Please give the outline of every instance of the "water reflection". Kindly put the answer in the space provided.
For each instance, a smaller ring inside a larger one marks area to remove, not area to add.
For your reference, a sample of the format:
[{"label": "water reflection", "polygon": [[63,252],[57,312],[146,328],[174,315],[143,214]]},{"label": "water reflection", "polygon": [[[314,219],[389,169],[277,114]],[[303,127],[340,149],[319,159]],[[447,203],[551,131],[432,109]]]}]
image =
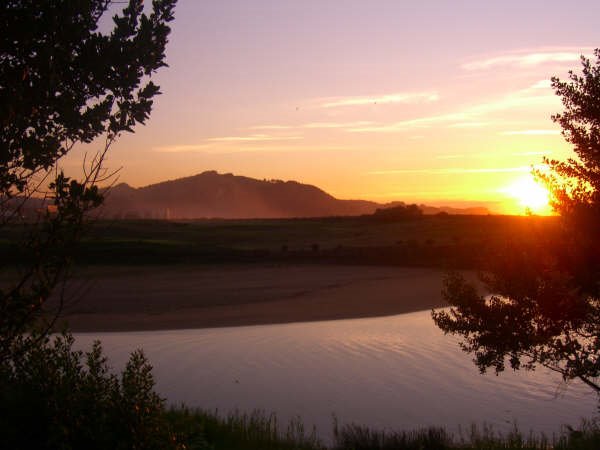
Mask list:
[{"label": "water reflection", "polygon": [[142,347],[154,365],[158,391],[173,404],[183,403],[208,409],[250,411],[256,408],[277,412],[281,421],[299,415],[307,425],[315,424],[322,436],[330,436],[333,412],[341,422],[354,422],[384,428],[411,428],[434,425],[444,425],[454,432],[458,425],[469,426],[472,422],[492,424],[496,429],[506,429],[516,422],[525,431],[557,432],[564,423],[577,424],[580,417],[588,417],[595,412],[596,399],[584,386],[574,383],[564,391],[556,374],[544,370],[481,376],[468,356],[459,350],[454,339],[443,335],[434,325],[427,311],[391,317],[232,328],[121,333],[77,334],[79,345],[89,346],[94,339],[101,339],[113,365],[120,369],[133,349]]}]

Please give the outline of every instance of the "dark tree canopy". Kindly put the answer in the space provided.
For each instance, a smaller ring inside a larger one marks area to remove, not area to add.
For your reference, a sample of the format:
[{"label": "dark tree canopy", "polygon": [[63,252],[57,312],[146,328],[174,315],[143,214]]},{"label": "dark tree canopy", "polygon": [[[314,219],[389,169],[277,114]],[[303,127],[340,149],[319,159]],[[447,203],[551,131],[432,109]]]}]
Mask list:
[{"label": "dark tree canopy", "polygon": [[564,107],[564,112],[552,116],[553,120],[561,125],[564,138],[572,144],[576,157],[563,161],[549,160],[548,162],[553,172],[543,178],[549,185],[554,195],[554,209],[566,217],[582,212],[594,215],[593,219],[597,221],[600,213],[600,48],[594,51],[596,59],[595,65],[587,58],[582,57],[582,75],[569,71],[570,81],[562,81],[555,77],[552,78],[552,85],[557,95],[561,97]]},{"label": "dark tree canopy", "polygon": [[[87,353],[73,349],[74,339],[67,332],[51,340],[50,336],[64,300],[61,288],[68,274],[70,257],[86,221],[86,214],[103,201],[96,184],[104,177],[103,157],[120,133],[133,131],[134,126],[147,120],[159,88],[149,80],[153,73],[165,64],[165,49],[176,0],[154,0],[146,15],[142,0],[115,2],[108,0],[3,0],[0,7],[0,231],[23,231],[19,249],[25,256],[22,266],[0,257],[0,267],[3,277],[0,286],[0,448],[89,448],[135,448],[154,449],[183,448],[166,421],[164,401],[155,393],[151,367],[141,352],[134,352],[120,377],[112,373],[98,343]],[[101,146],[84,165],[81,179],[67,178],[58,167],[58,161],[78,143],[92,143]],[[109,31],[99,29],[100,19],[115,10]],[[33,217],[24,217],[22,213],[27,202],[40,206]],[[101,144],[94,140],[102,136],[106,139]]]},{"label": "dark tree canopy", "polygon": [[[20,248],[30,257],[14,283],[0,288],[0,362],[15,355],[18,347],[25,350],[34,330],[40,333],[40,340],[50,330],[62,306],[62,296],[51,312],[47,310],[48,300],[65,277],[73,246],[80,236],[86,213],[100,204],[102,200],[97,184],[104,176],[102,161],[111,144],[122,132],[132,132],[135,125],[145,123],[150,114],[154,98],[160,89],[151,80],[151,76],[165,64],[165,50],[176,0],[153,0],[151,7],[144,7],[143,0],[120,2],[104,0],[50,1],[28,0],[7,0],[0,3],[0,230],[4,227],[20,228],[25,232]],[[78,143],[92,143],[99,146],[84,166],[81,180],[67,177],[58,169],[58,161]],[[28,204],[42,205],[38,220],[24,217],[23,212]],[[15,265],[0,260],[0,269],[14,271]],[[106,26],[98,27],[102,19]],[[102,143],[93,140],[104,137]]]},{"label": "dark tree canopy", "polygon": [[27,188],[32,173],[49,169],[77,143],[88,143],[106,131],[110,140],[123,131],[132,131],[135,123],[144,123],[151,111],[153,97],[159,93],[158,86],[147,80],[148,76],[164,65],[165,51],[175,0],[154,0],[151,15],[143,14],[143,0],[131,0],[125,9],[113,17],[114,27],[107,33],[100,32],[98,22],[112,4],[110,0],[64,1],[6,0],[0,5],[0,125],[0,195],[4,197],[23,193]]},{"label": "dark tree canopy", "polygon": [[373,213],[371,217],[376,220],[387,221],[392,221],[406,219],[417,218],[422,216],[423,214],[422,210],[415,204],[408,205],[400,205],[391,207],[383,208],[379,208]]},{"label": "dark tree canopy", "polygon": [[482,372],[489,368],[501,373],[507,365],[514,369],[534,369],[538,364],[560,373],[565,381],[580,379],[600,395],[600,356],[600,49],[595,49],[596,63],[582,57],[582,75],[570,71],[568,82],[552,77],[552,86],[563,102],[565,111],[551,118],[562,126],[564,138],[574,146],[575,156],[566,161],[545,160],[551,170],[535,174],[548,185],[553,198],[553,207],[561,216],[561,228],[556,236],[540,236],[534,228],[527,242],[507,243],[507,249],[489,261],[481,278],[490,296],[484,296],[457,274],[448,276],[442,292],[451,309],[432,313],[434,321],[443,331],[462,336],[461,348],[474,356],[474,361]]}]

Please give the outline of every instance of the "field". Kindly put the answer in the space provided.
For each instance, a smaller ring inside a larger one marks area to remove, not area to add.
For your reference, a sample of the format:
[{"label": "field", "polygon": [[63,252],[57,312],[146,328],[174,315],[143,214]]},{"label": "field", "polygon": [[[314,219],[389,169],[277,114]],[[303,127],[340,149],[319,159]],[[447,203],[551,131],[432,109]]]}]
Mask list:
[{"label": "field", "polygon": [[[533,237],[550,236],[558,224],[557,217],[480,216],[436,215],[385,221],[370,216],[306,219],[160,221],[147,220],[131,221],[97,221],[86,235],[75,256],[78,265],[118,265],[252,263],[276,262],[285,263],[367,264],[434,267],[448,269],[479,268],[484,260],[507,244],[528,242]],[[0,242],[0,254],[4,263],[10,264],[27,257],[20,244],[18,230],[9,230]]]},{"label": "field", "polygon": [[[246,325],[389,315],[442,306],[441,290],[444,273],[449,270],[465,271],[475,278],[473,271],[482,267],[505,247],[550,241],[559,221],[553,217],[472,216],[438,215],[390,220],[376,220],[372,217],[269,220],[125,221],[98,221],[90,229],[76,253],[73,275],[66,291],[65,316],[71,328],[78,331],[164,329]],[[28,257],[26,247],[20,246],[15,228],[0,243],[4,277]]]}]

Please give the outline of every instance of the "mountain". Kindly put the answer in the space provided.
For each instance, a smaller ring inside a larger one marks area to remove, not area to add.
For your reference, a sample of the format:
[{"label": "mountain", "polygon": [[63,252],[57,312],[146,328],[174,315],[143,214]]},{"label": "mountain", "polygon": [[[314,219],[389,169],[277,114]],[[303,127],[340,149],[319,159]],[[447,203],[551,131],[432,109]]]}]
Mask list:
[{"label": "mountain", "polygon": [[[114,186],[107,191],[103,208],[105,217],[142,218],[178,218],[182,219],[203,218],[283,218],[337,216],[347,216],[371,214],[378,208],[401,204],[401,202],[385,205],[370,201],[337,199],[317,187],[292,181],[270,180],[261,180],[230,174],[220,174],[214,171],[208,171],[197,175],[159,183],[139,188],[133,188],[124,183]],[[425,213],[442,212],[443,208],[424,207],[431,209]]]},{"label": "mountain", "polygon": [[109,216],[164,218],[274,218],[336,216],[369,214],[382,205],[373,202],[358,200],[339,200],[314,186],[291,181],[271,180],[261,180],[230,174],[219,174],[213,170],[193,176],[159,183],[135,189],[123,183],[115,186],[108,191],[104,209]]}]

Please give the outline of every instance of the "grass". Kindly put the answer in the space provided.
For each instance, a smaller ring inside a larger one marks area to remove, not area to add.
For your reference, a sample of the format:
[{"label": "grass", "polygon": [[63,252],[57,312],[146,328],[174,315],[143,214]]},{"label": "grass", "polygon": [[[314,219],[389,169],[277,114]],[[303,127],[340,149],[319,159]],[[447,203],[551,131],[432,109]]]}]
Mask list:
[{"label": "grass", "polygon": [[433,427],[410,431],[387,431],[375,430],[367,427],[354,424],[345,425],[340,430],[334,422],[334,444],[333,448],[336,450],[344,450],[348,449],[357,450],[385,449],[396,450],[420,450],[424,449],[431,450],[444,450],[452,448],[453,444],[452,436],[447,431],[442,428],[437,428]]},{"label": "grass", "polygon": [[600,421],[584,421],[577,431],[566,427],[559,435],[549,438],[541,434],[523,434],[516,426],[509,433],[500,433],[486,425],[480,427],[473,425],[456,436],[444,429],[433,427],[407,431],[379,430],[355,424],[339,425],[335,419],[333,426],[333,442],[327,446],[318,437],[314,429],[306,430],[299,418],[292,420],[282,429],[274,414],[268,415],[259,411],[247,414],[237,412],[222,416],[216,413],[182,407],[169,410],[168,419],[177,437],[187,449],[206,450],[388,450],[582,450],[598,450],[600,446]]},{"label": "grass", "polygon": [[248,414],[232,413],[224,417],[217,414],[199,410],[192,410],[184,408],[172,409],[166,414],[177,437],[188,449],[235,450],[325,450],[324,446],[317,437],[314,429],[309,432],[305,429],[303,423],[298,419],[291,420],[283,432],[274,414],[267,415],[259,411]]},{"label": "grass", "polygon": [[[555,217],[485,216],[427,216],[391,221],[376,220],[371,217],[340,217],[305,219],[161,221],[155,220],[98,221],[78,247],[76,257],[77,263],[89,265],[125,264],[134,265],[161,264],[270,263],[299,263],[370,264],[435,267],[455,269],[479,267],[481,261],[496,247],[510,241],[528,242],[543,235],[549,240],[558,221]],[[12,262],[26,256],[19,244],[18,228],[8,228],[0,244],[0,265],[4,259]]]}]

